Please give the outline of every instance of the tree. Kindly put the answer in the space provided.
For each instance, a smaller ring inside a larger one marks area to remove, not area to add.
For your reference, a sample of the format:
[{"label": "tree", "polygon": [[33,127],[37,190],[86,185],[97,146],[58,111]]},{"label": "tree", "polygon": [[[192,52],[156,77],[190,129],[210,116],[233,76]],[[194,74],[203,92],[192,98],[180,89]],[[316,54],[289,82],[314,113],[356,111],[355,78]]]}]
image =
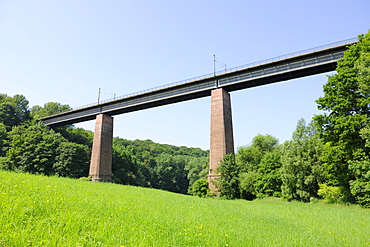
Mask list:
[{"label": "tree", "polygon": [[255,194],[258,198],[269,197],[281,197],[281,186],[282,184],[280,171],[281,165],[280,158],[281,154],[277,149],[276,151],[270,152],[265,154],[258,167],[255,186]]},{"label": "tree", "polygon": [[92,147],[94,133],[92,131],[86,130],[82,128],[77,128],[68,126],[62,129],[61,128],[57,128],[56,131],[60,132],[68,141],[76,143],[85,145],[90,148]]},{"label": "tree", "polygon": [[6,154],[7,159],[1,166],[6,169],[37,174],[53,175],[76,178],[88,175],[90,156],[90,151],[87,146],[80,144],[69,142],[60,134],[46,126],[41,122],[34,120],[25,124],[14,127],[9,133],[10,139],[10,144]]},{"label": "tree", "polygon": [[149,180],[146,179],[142,171],[143,167],[136,158],[136,157],[132,155],[126,150],[124,146],[118,145],[116,141],[114,141],[113,150],[112,170],[113,174],[113,181],[116,183],[131,185],[148,187],[150,184]]},{"label": "tree", "polygon": [[254,137],[250,146],[239,148],[237,155],[237,163],[240,168],[240,183],[241,197],[250,200],[257,197],[276,196],[280,193],[280,188],[281,183],[279,170],[281,165],[280,159],[278,139],[270,135],[258,135]]},{"label": "tree", "polygon": [[47,102],[49,103],[45,103],[43,107],[37,105],[32,107],[31,110],[31,116],[36,119],[40,119],[40,118],[56,114],[63,112],[72,110],[72,108],[68,105],[64,105],[60,103],[56,102]]},{"label": "tree", "polygon": [[132,141],[119,138],[114,138],[114,146],[122,146],[126,152],[136,159],[141,169],[139,169],[144,176],[148,186],[160,189],[171,190],[169,191],[184,193],[191,193],[192,184],[197,180],[206,176],[208,171],[208,157],[209,153],[198,148],[177,147],[172,145],[154,143],[152,140],[136,140]]},{"label": "tree", "polygon": [[9,96],[5,94],[0,94],[0,122],[1,122],[7,127],[7,131],[10,131],[13,126],[16,126],[21,124],[29,120],[30,120],[30,113],[28,105],[28,101],[23,95],[19,95],[17,94],[12,97]]},{"label": "tree", "polygon": [[248,172],[244,172],[240,174],[240,183],[241,197],[250,200],[255,198],[272,197],[270,196],[279,197],[281,194],[281,184],[282,184],[280,171],[281,165],[280,158],[281,154],[278,150],[274,150],[276,151],[269,152],[264,155],[261,161],[257,166],[255,170],[252,170]]},{"label": "tree", "polygon": [[206,179],[208,174],[209,161],[209,157],[190,157],[189,160],[184,168],[187,173],[187,177],[189,181],[188,194],[193,194],[192,190],[195,182],[202,179]]},{"label": "tree", "polygon": [[366,72],[364,78],[368,78],[368,64],[364,63],[358,64],[362,60],[368,61],[368,54],[364,55],[364,53],[368,53],[369,49],[370,32],[365,35],[359,36],[359,43],[350,46],[343,58],[339,60],[336,69],[337,73],[329,77],[328,81],[324,86],[324,96],[317,100],[318,108],[325,111],[323,114],[315,116],[315,123],[318,127],[324,142],[325,148],[323,153],[324,169],[331,185],[339,186],[347,198],[351,201],[350,186],[350,181],[355,179],[355,175],[349,168],[349,162],[359,160],[361,157],[370,155],[369,148],[365,146],[365,141],[360,135],[360,131],[369,124],[370,105],[369,90],[363,90],[369,87],[369,82],[365,80],[362,84],[360,74]]},{"label": "tree", "polygon": [[238,149],[237,157],[237,161],[240,165],[243,172],[255,171],[258,169],[258,165],[261,161],[265,154],[274,150],[278,147],[278,139],[270,135],[263,135],[259,134],[253,138],[251,145],[246,147],[242,147]]},{"label": "tree", "polygon": [[351,180],[350,183],[350,190],[356,201],[358,203],[364,207],[370,208],[370,159],[367,157],[362,160],[356,161],[351,161],[349,167],[349,168],[354,175],[355,179]]},{"label": "tree", "polygon": [[0,123],[0,157],[4,156],[5,154],[6,149],[5,151],[5,149],[7,145],[8,133],[7,135],[6,126],[2,123]]},{"label": "tree", "polygon": [[55,132],[39,122],[33,122],[29,124],[14,127],[10,133],[11,139],[11,143],[10,148],[7,152],[8,164],[8,169],[13,170],[32,173],[50,175],[54,175],[55,173],[54,168],[55,158],[58,154],[57,150],[61,142],[66,141],[60,134]]},{"label": "tree", "polygon": [[154,186],[156,188],[178,193],[186,194],[188,189],[189,181],[186,174],[185,167],[187,163],[188,158],[187,156],[179,155],[174,156],[164,153],[159,155],[156,159],[156,165],[153,170],[154,170],[156,176],[156,180]]},{"label": "tree", "polygon": [[84,145],[79,144],[70,142],[61,142],[58,147],[56,151],[57,155],[54,162],[53,167],[53,174],[58,176],[76,178],[83,177],[87,177],[89,172],[90,155],[90,151],[88,147]]},{"label": "tree", "polygon": [[[370,158],[367,152],[360,159],[351,161],[349,163],[349,169],[354,175],[354,179],[350,181],[350,190],[356,201],[358,203],[365,207],[370,207]],[[361,41],[362,47],[362,51],[360,56],[355,65],[355,67],[358,71],[358,80],[360,89],[367,97],[370,93],[370,31]],[[360,132],[361,137],[365,140],[365,146],[370,149],[370,126],[368,122],[366,126]]]},{"label": "tree", "polygon": [[325,181],[322,164],[321,157],[323,149],[323,145],[313,124],[311,123],[307,125],[306,124],[304,119],[300,119],[297,124],[296,130],[294,132],[291,140],[284,143],[282,147],[282,154],[281,158],[282,166],[281,172],[282,186],[282,193],[284,197],[290,200],[299,200],[307,202],[312,198],[318,197],[319,184]]},{"label": "tree", "polygon": [[202,197],[207,197],[207,196],[209,193],[210,192],[208,182],[206,179],[199,179],[193,183],[191,193],[192,191],[192,195]]},{"label": "tree", "polygon": [[240,167],[236,164],[235,159],[235,155],[233,154],[226,154],[223,159],[223,160],[219,166],[218,169],[220,175],[216,184],[220,192],[220,196],[227,199],[233,199],[240,198],[239,179]]}]

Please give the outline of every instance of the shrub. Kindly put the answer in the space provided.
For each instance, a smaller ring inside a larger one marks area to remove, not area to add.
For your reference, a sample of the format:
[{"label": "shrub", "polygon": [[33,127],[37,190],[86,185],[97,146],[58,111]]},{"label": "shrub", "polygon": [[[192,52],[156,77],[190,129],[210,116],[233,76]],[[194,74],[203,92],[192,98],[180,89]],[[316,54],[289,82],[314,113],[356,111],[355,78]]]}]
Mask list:
[{"label": "shrub", "polygon": [[324,183],[325,184],[319,184],[320,189],[319,187],[318,194],[319,196],[323,197],[324,201],[328,203],[338,203],[342,201],[340,200],[343,196],[343,195],[339,187],[335,186],[330,186]]},{"label": "shrub", "polygon": [[209,194],[209,190],[208,181],[205,179],[199,179],[193,184],[192,189],[192,194],[196,196],[203,197],[207,197]]}]

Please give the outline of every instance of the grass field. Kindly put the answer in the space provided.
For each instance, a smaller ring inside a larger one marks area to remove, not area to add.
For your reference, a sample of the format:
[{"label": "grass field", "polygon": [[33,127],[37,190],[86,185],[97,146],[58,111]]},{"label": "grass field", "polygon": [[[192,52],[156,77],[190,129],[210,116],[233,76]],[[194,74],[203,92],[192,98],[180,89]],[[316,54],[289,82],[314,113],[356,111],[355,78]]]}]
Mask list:
[{"label": "grass field", "polygon": [[320,204],[289,203],[275,200],[263,201],[228,201],[216,199],[204,199],[150,189],[104,183],[94,183],[62,178],[38,176],[0,171],[0,246],[143,246],[345,246],[370,246],[370,210],[354,207]]}]

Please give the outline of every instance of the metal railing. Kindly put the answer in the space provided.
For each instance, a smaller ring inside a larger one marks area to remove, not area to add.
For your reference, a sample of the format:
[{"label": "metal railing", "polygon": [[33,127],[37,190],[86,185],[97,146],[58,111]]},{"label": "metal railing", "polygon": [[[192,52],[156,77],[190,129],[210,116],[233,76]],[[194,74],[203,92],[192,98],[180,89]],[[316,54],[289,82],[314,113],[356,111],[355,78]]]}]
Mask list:
[{"label": "metal railing", "polygon": [[162,89],[164,89],[194,81],[207,78],[213,77],[219,75],[225,74],[239,70],[244,69],[255,66],[270,63],[276,61],[293,57],[321,50],[338,46],[352,43],[358,41],[358,37],[344,40],[308,49],[279,56],[243,65],[231,68],[217,71],[215,73],[211,73],[178,81],[172,83],[166,84],[152,88],[124,95],[85,105],[73,108],[75,110],[97,105],[103,104],[105,103],[123,99],[123,98],[127,98],[138,95],[156,91]]}]

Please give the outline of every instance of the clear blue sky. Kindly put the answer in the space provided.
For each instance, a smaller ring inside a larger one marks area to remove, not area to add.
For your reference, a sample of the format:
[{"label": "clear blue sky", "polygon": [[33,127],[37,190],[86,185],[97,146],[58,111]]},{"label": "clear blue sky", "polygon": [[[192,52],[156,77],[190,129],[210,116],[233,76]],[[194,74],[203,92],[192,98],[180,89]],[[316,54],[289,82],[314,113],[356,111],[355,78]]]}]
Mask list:
[{"label": "clear blue sky", "polygon": [[[354,37],[370,30],[370,0],[339,1],[335,0],[315,1],[246,1],[197,0],[177,1],[170,0],[98,1],[66,0],[62,1],[20,0],[0,0],[0,93],[25,95],[31,106],[42,105],[47,102],[57,102],[75,107],[98,101],[98,88],[102,89],[102,100],[213,72],[213,55],[216,55],[218,70],[237,66]],[[300,117],[310,121],[314,114],[319,114],[315,100],[322,95],[322,86],[327,80],[326,74],[314,76],[231,93],[233,115],[235,147],[248,145],[256,134],[270,134],[279,139],[281,143],[290,138]],[[210,97],[152,109],[121,115],[115,117],[114,135],[127,139],[150,139],[156,142],[209,149]],[[94,121],[76,125],[93,131]]]}]

